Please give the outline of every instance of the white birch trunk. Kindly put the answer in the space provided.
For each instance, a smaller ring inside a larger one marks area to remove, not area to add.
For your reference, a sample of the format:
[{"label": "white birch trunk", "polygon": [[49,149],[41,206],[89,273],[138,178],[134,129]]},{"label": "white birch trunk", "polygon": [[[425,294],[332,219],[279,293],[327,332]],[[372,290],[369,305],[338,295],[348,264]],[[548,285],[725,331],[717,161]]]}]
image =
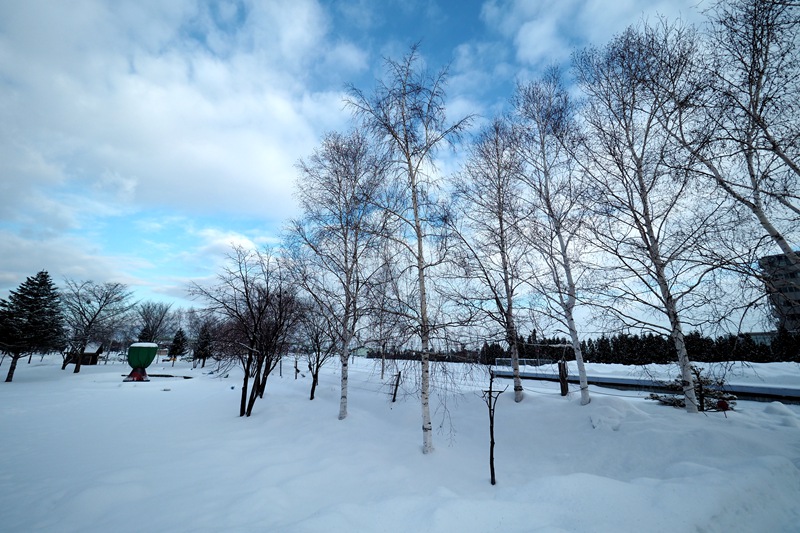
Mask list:
[{"label": "white birch trunk", "polygon": [[576,302],[576,287],[572,273],[571,262],[568,252],[568,246],[559,228],[556,233],[558,238],[563,267],[567,283],[567,299],[563,306],[563,309],[578,369],[581,395],[581,405],[586,405],[590,403],[591,399],[588,388],[588,382],[581,348],[576,325],[574,318],[574,309]]},{"label": "white birch trunk", "polygon": [[503,279],[506,302],[505,305],[505,315],[504,319],[510,352],[514,387],[514,398],[517,403],[521,402],[524,397],[524,392],[521,381],[519,365],[519,352],[517,342],[517,331],[515,325],[513,310],[513,299],[512,276],[508,258],[508,249],[505,224],[503,211],[498,208],[499,220],[500,253],[503,272]]},{"label": "white birch trunk", "polygon": [[[430,400],[430,375],[429,352],[429,337],[430,335],[427,311],[427,301],[423,262],[421,254],[418,261],[419,275],[420,305],[421,317],[421,342],[422,346],[421,359],[421,398],[422,420],[423,444],[423,453],[426,454],[433,452],[432,433],[432,425],[429,402]],[[418,246],[419,253],[422,254],[422,243],[420,239]]]},{"label": "white birch trunk", "polygon": [[591,399],[588,388],[588,383],[584,361],[572,310],[566,311],[566,318],[578,369],[580,386],[581,400],[581,405],[586,405],[590,403]]},{"label": "white birch trunk", "polygon": [[514,387],[514,400],[518,403],[524,399],[524,391],[521,380],[519,365],[519,353],[516,336],[510,343],[511,358]]},{"label": "white birch trunk", "polygon": [[685,397],[685,408],[688,413],[699,413],[698,404],[695,392],[694,381],[694,376],[692,372],[690,360],[686,349],[684,337],[679,320],[673,326],[671,336],[677,352],[683,390]]},{"label": "white birch trunk", "polygon": [[338,419],[342,420],[347,417],[348,389],[349,349],[351,340],[351,336],[346,333],[342,343],[342,350],[340,355],[341,369],[341,384],[340,405]]},{"label": "white birch trunk", "polygon": [[688,413],[698,413],[698,406],[694,386],[694,378],[691,368],[691,362],[686,348],[676,301],[670,289],[666,274],[666,266],[661,254],[660,245],[653,227],[649,201],[646,195],[647,189],[639,173],[639,193],[642,204],[642,220],[644,224],[642,238],[647,248],[650,260],[655,270],[655,276],[670,325],[671,331],[670,336],[676,349],[679,367],[681,372],[682,387],[685,395],[685,408]]},{"label": "white birch trunk", "polygon": [[420,305],[420,333],[422,350],[421,355],[421,399],[423,446],[423,453],[427,454],[433,452],[432,433],[432,424],[430,410],[430,373],[429,354],[430,326],[428,318],[426,285],[425,280],[425,265],[423,241],[423,234],[419,211],[418,195],[416,177],[414,170],[409,163],[409,172],[414,220],[415,232],[417,240],[417,262]]}]

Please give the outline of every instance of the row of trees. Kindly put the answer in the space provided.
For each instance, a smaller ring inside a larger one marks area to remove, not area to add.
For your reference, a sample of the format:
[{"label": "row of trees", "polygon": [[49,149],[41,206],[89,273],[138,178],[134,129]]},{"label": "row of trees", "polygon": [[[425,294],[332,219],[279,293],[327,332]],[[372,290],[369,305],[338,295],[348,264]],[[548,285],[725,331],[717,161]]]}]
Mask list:
[{"label": "row of trees", "polygon": [[[780,328],[774,335],[763,335],[756,339],[750,334],[727,334],[712,338],[693,330],[685,336],[686,348],[693,362],[712,362],[743,361],[757,363],[792,361],[800,363],[800,334],[794,334]],[[674,345],[669,338],[651,333],[637,335],[626,333],[581,340],[581,350],[586,362],[631,365],[666,364],[676,361]],[[533,343],[519,339],[523,357],[534,362],[528,364],[547,364],[563,359],[568,361],[576,360],[567,338],[552,338]],[[486,342],[478,353],[472,352],[468,354],[467,360],[479,359],[483,364],[495,364],[496,359],[509,357],[511,353],[499,344]]]},{"label": "row of trees", "polygon": [[[477,135],[464,143],[465,134],[478,117],[447,118],[445,111],[446,70],[428,72],[416,46],[400,60],[386,59],[384,76],[369,93],[350,86],[346,104],[353,113],[352,131],[327,135],[318,149],[298,166],[298,194],[304,215],[292,222],[284,251],[287,270],[296,273],[297,287],[331,321],[330,337],[343,364],[339,418],[347,415],[347,357],[354,338],[369,339],[379,345],[409,345],[419,353],[423,451],[431,451],[429,361],[433,347],[500,332],[513,361],[515,401],[524,399],[518,371],[521,327],[564,332],[580,367],[582,403],[589,403],[577,315],[578,306],[604,329],[639,330],[669,338],[671,352],[679,364],[687,411],[697,412],[686,330],[715,328],[736,330],[763,298],[765,280],[756,267],[758,257],[778,250],[797,266],[793,242],[800,213],[797,190],[800,131],[798,109],[797,5],[771,0],[736,0],[715,3],[709,10],[706,31],[664,20],[630,27],[607,44],[574,52],[572,73],[579,100],[555,68],[538,80],[518,83],[506,115],[488,120]],[[443,148],[463,148],[461,169],[452,176],[442,176],[435,167]]]},{"label": "row of trees", "polygon": [[[30,359],[33,354],[61,353],[63,358],[62,370],[74,362],[74,373],[80,372],[83,354],[91,343],[102,345],[107,351],[113,347],[123,349],[132,342],[163,342],[172,339],[169,345],[169,356],[177,357],[189,352],[188,338],[180,325],[184,315],[184,311],[172,311],[170,304],[134,301],[132,293],[124,284],[67,280],[60,291],[47,271],[41,271],[34,276],[28,277],[16,290],[12,290],[8,299],[0,300],[0,351],[11,360],[6,381],[12,381],[19,360],[26,356]],[[188,313],[190,325],[197,322],[196,313]]]},{"label": "row of trees", "polygon": [[[513,363],[515,401],[523,401],[518,359],[527,352],[519,331],[535,329],[564,335],[579,366],[582,405],[590,401],[582,360],[594,349],[577,326],[582,315],[602,331],[642,331],[669,342],[669,351],[680,366],[687,411],[697,412],[687,330],[716,328],[737,330],[763,299],[765,279],[757,269],[757,257],[779,250],[793,266],[799,264],[793,243],[800,214],[797,192],[799,131],[798,108],[797,5],[773,0],[721,0],[709,9],[706,32],[664,20],[632,26],[604,46],[587,48],[574,53],[572,75],[580,98],[555,67],[539,79],[518,84],[505,115],[486,120],[471,115],[450,120],[445,113],[447,70],[428,71],[416,45],[400,60],[386,59],[384,77],[368,92],[350,86],[345,104],[354,114],[350,131],[328,133],[313,154],[298,163],[297,193],[303,215],[290,222],[281,251],[234,249],[215,283],[193,286],[191,292],[206,308],[194,314],[196,353],[203,362],[211,356],[244,369],[239,415],[249,416],[257,399],[263,397],[269,375],[292,345],[306,353],[315,387],[320,365],[337,356],[341,364],[339,419],[348,416],[348,357],[364,344],[380,353],[401,348],[418,354],[424,453],[432,451],[430,362],[432,352],[501,337]],[[436,167],[445,149],[462,148],[459,171],[443,177]],[[159,328],[156,309],[143,335]],[[482,125],[475,137],[464,138],[474,124]]]}]

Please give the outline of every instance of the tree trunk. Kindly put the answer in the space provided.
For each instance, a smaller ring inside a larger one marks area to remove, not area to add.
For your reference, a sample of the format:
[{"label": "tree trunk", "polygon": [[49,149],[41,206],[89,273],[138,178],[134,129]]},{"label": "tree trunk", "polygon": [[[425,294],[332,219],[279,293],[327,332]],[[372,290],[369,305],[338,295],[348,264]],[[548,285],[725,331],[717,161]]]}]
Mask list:
[{"label": "tree trunk", "polygon": [[420,309],[420,333],[422,349],[421,354],[421,400],[423,443],[423,453],[427,454],[433,452],[432,435],[432,426],[429,401],[430,391],[430,373],[429,354],[430,326],[428,317],[426,285],[425,280],[425,265],[423,243],[424,236],[420,219],[416,179],[413,169],[409,168],[409,174],[411,181],[412,205],[414,216],[415,232],[417,240],[417,261]]},{"label": "tree trunk", "polygon": [[671,335],[674,344],[678,355],[678,361],[681,372],[681,378],[685,399],[685,408],[688,413],[698,413],[698,402],[696,396],[694,384],[694,376],[692,372],[691,364],[685,344],[685,341],[679,321],[675,320],[673,324]]},{"label": "tree trunk", "polygon": [[578,369],[581,395],[581,405],[586,405],[590,403],[591,399],[588,388],[588,382],[582,353],[572,313],[569,313],[567,318],[573,351],[574,352]]},{"label": "tree trunk", "polygon": [[386,343],[384,341],[381,346],[381,380],[385,379],[384,378],[385,372],[385,347]]},{"label": "tree trunk", "polygon": [[430,371],[429,354],[427,348],[421,353],[421,403],[423,424],[422,428],[423,432],[423,453],[426,454],[430,453],[434,450],[432,442],[432,426],[429,403],[430,387]]},{"label": "tree trunk", "polygon": [[340,354],[341,368],[341,381],[340,408],[338,416],[339,421],[345,419],[347,416],[348,388],[348,376],[349,354],[343,350],[344,351]]},{"label": "tree trunk", "polygon": [[574,318],[574,309],[576,301],[576,289],[566,242],[561,232],[558,230],[557,235],[559,243],[562,262],[567,284],[567,300],[563,308],[578,369],[581,395],[581,405],[585,405],[589,404],[591,400],[588,388],[588,381],[577,329]]},{"label": "tree trunk", "polygon": [[312,373],[312,383],[310,393],[310,399],[312,402],[315,398],[315,391],[318,385],[319,367],[317,367]]},{"label": "tree trunk", "polygon": [[[349,358],[350,344],[353,336],[349,326],[350,322],[350,316],[349,311],[346,311],[343,320],[344,327],[343,331],[340,357],[341,365],[341,380],[340,407],[338,417],[339,420],[343,420],[347,417],[348,399],[349,365]],[[345,305],[346,309],[349,309],[350,302],[348,297]]]},{"label": "tree trunk", "polygon": [[670,336],[676,349],[685,397],[685,408],[688,413],[698,413],[698,408],[694,386],[694,378],[692,373],[691,362],[686,348],[677,306],[669,286],[665,271],[665,265],[661,257],[657,242],[651,225],[648,224],[647,229],[650,234],[651,244],[649,248],[650,256],[655,268],[656,279],[670,325]]},{"label": "tree trunk", "polygon": [[521,381],[519,359],[519,352],[515,328],[511,326],[508,333],[509,337],[509,344],[511,359],[513,377],[514,387],[514,400],[518,403],[522,401],[524,397],[524,390]]},{"label": "tree trunk", "polygon": [[[500,247],[499,248],[503,273],[503,280],[505,295],[505,309],[499,309],[504,315],[504,320],[506,328],[507,341],[509,346],[514,386],[514,400],[518,403],[522,401],[524,397],[524,393],[520,375],[519,362],[519,350],[517,340],[517,333],[514,315],[514,309],[512,275],[509,263],[505,220],[503,212],[499,210],[498,214]],[[500,301],[498,297],[498,305]]]},{"label": "tree trunk", "polygon": [[248,388],[250,376],[251,356],[248,354],[246,362],[243,369],[244,371],[243,383],[242,387],[240,405],[240,417],[245,416],[246,412],[247,404],[248,392]]},{"label": "tree trunk", "polygon": [[256,355],[257,364],[254,372],[253,383],[250,393],[246,411],[246,416],[250,416],[257,398],[262,397],[263,399],[263,390],[266,384],[264,379],[262,384],[263,373],[268,372],[264,367],[265,365],[264,356],[260,354]]},{"label": "tree trunk", "polygon": [[11,354],[11,360],[9,370],[5,382],[12,382],[14,373],[17,365],[18,360],[20,355]]},{"label": "tree trunk", "polygon": [[268,378],[274,368],[274,364],[271,364],[271,360],[265,360],[259,383],[258,394],[259,399],[263,399],[265,392]]},{"label": "tree trunk", "polygon": [[249,376],[246,372],[243,379],[240,403],[240,417],[245,416],[246,412],[248,392]]}]

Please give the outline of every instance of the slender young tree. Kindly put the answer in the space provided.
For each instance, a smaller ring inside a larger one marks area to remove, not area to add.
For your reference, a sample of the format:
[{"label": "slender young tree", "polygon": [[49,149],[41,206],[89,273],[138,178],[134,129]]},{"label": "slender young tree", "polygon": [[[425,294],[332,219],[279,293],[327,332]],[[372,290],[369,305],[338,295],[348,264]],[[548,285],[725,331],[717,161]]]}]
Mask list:
[{"label": "slender young tree", "polygon": [[327,309],[322,309],[313,299],[304,306],[299,323],[300,345],[306,360],[312,380],[309,399],[313,401],[319,381],[320,371],[327,361],[335,357],[340,348],[339,335],[340,330],[335,318],[327,314]]},{"label": "slender young tree", "polygon": [[521,286],[530,275],[526,268],[526,256],[530,251],[522,230],[529,215],[522,201],[522,160],[510,125],[505,120],[496,119],[477,138],[470,148],[468,158],[461,173],[454,180],[454,202],[459,218],[465,225],[454,230],[461,243],[456,263],[463,274],[473,279],[478,283],[459,283],[463,292],[457,299],[464,304],[477,309],[502,328],[509,350],[513,373],[515,402],[521,402],[524,396],[519,367],[519,337],[516,315]]},{"label": "slender young tree", "polygon": [[168,349],[168,356],[173,359],[173,367],[175,359],[184,355],[188,352],[189,346],[189,342],[183,329],[179,328],[176,332]]},{"label": "slender young tree", "polygon": [[201,368],[204,368],[206,363],[207,359],[213,355],[213,334],[212,336],[213,323],[209,318],[201,321],[197,332],[196,339],[193,344],[193,357],[195,367],[198,361],[202,361]]},{"label": "slender young tree", "polygon": [[348,134],[330,133],[324,139],[320,148],[307,160],[301,160],[298,165],[300,175],[297,181],[296,193],[303,211],[303,217],[292,222],[288,245],[293,252],[295,278],[322,311],[329,317],[339,349],[341,368],[341,390],[338,419],[347,417],[348,387],[348,364],[352,342],[363,314],[363,294],[375,268],[369,261],[377,252],[387,216],[376,206],[384,180],[385,160],[362,132],[353,131]]},{"label": "slender young tree", "polygon": [[430,369],[429,358],[432,327],[428,304],[429,300],[428,287],[429,271],[438,261],[429,257],[432,243],[431,232],[435,225],[436,203],[431,196],[436,185],[432,173],[436,151],[454,142],[468,125],[472,117],[462,118],[454,122],[447,122],[445,107],[447,68],[431,75],[424,69],[417,45],[413,45],[408,54],[399,60],[385,59],[385,78],[379,81],[371,96],[354,87],[350,87],[347,104],[383,144],[391,155],[392,172],[402,185],[398,190],[404,193],[404,203],[398,208],[394,208],[392,214],[404,223],[412,236],[409,242],[400,235],[391,236],[406,247],[417,275],[417,314],[416,318],[421,348],[421,393],[423,453],[433,452],[431,419],[429,402],[430,390]]},{"label": "slender young tree", "polygon": [[546,267],[544,275],[531,278],[534,286],[554,311],[551,315],[567,330],[578,367],[582,406],[590,402],[588,384],[575,315],[577,296],[578,277],[583,271],[579,257],[588,251],[582,233],[590,217],[589,198],[583,181],[579,178],[577,164],[574,157],[579,138],[574,113],[574,106],[556,68],[550,68],[541,80],[519,85],[512,100],[517,119],[519,151],[526,164],[521,171],[531,194],[532,215],[528,222],[530,244]]}]

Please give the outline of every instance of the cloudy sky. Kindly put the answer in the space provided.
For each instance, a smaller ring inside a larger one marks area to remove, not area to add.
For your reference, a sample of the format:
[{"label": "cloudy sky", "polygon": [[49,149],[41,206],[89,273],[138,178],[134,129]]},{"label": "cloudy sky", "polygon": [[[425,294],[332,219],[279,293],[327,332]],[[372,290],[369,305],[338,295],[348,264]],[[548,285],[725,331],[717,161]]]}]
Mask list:
[{"label": "cloudy sky", "polygon": [[489,118],[504,107],[516,80],[534,78],[543,67],[556,62],[568,67],[571,50],[592,44],[601,45],[629,24],[659,15],[698,22],[704,0],[248,0],[197,1],[193,0],[11,0],[0,2],[0,297],[40,270],[48,270],[58,284],[65,279],[125,282],[142,298],[189,304],[184,298],[189,280],[212,276],[232,243],[259,245],[277,242],[284,222],[299,213],[292,194],[297,160],[310,154],[326,131],[348,128],[349,113],[341,103],[347,82],[370,92],[385,57],[398,58],[417,40],[426,63],[434,69],[450,63],[449,117],[473,113]]}]

